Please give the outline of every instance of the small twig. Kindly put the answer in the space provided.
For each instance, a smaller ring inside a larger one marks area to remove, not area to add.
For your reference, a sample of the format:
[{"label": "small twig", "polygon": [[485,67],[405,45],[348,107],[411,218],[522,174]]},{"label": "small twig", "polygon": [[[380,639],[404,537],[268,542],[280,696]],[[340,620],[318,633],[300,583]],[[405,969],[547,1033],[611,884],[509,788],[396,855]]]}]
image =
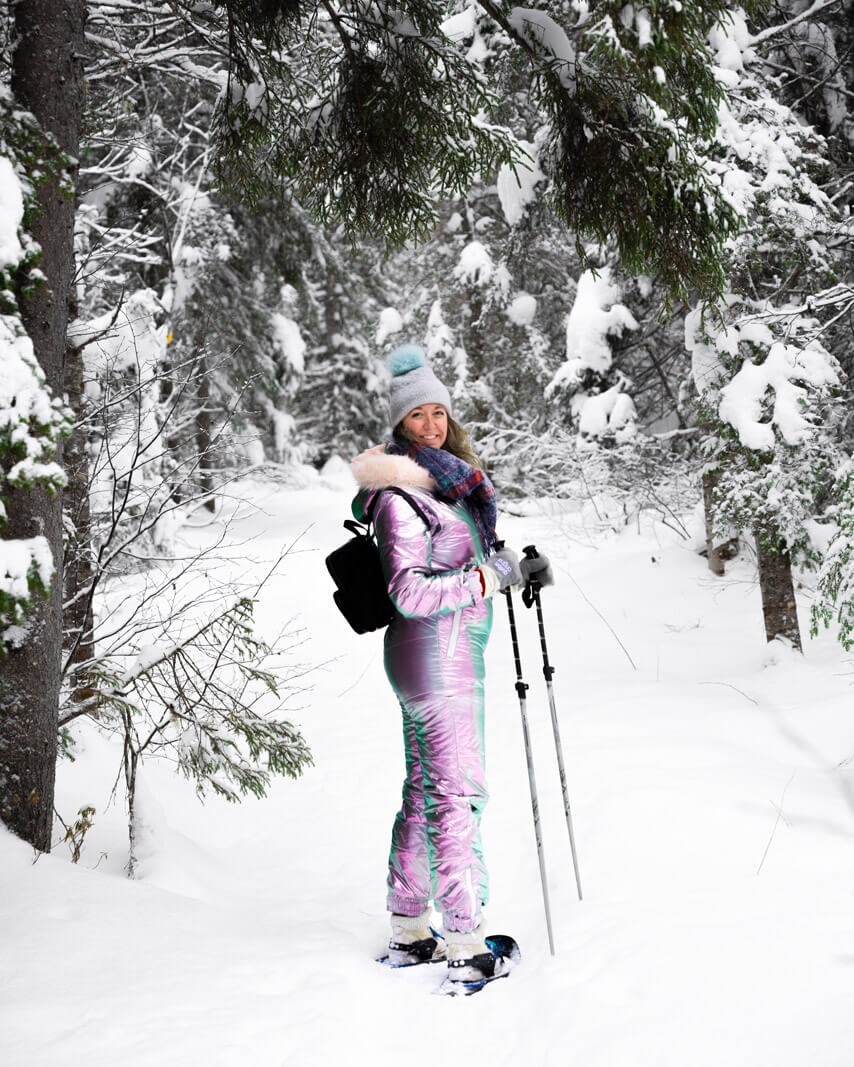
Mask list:
[{"label": "small twig", "polygon": [[729,683],[717,681],[710,681],[708,682],[700,682],[701,685],[720,685],[728,687],[734,690],[744,697],[747,700],[755,705],[759,706],[759,701],[754,699],[737,687]]},{"label": "small twig", "polygon": [[338,699],[344,696],[357,686],[365,676],[373,663],[373,657],[367,663],[364,669],[357,679],[346,688],[338,694]]},{"label": "small twig", "polygon": [[617,642],[629,661],[635,671],[639,670],[633,659],[611,624],[586,595],[572,575],[562,567],[561,569],[570,579],[584,600],[604,623],[607,627]]},{"label": "small twig", "polygon": [[76,355],[80,355],[84,348],[100,340],[109,334],[115,325],[124,303],[125,293],[125,289],[123,285],[116,307],[109,323],[105,328],[86,339],[76,344],[67,344],[67,349],[69,353]]},{"label": "small twig", "polygon": [[756,872],[759,876],[773,841],[778,826],[783,814],[783,805],[787,791],[797,772],[793,772],[782,793],[779,806],[775,806],[777,811],[777,816],[767,844]]}]

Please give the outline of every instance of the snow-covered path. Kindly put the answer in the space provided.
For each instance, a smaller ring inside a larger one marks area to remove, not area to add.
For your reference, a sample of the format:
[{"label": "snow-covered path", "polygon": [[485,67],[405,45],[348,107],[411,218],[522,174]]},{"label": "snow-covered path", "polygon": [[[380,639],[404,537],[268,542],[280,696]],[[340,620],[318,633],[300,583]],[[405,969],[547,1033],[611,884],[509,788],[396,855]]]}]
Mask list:
[{"label": "snow-covered path", "polygon": [[491,928],[518,937],[524,962],[513,978],[468,1001],[429,996],[441,976],[435,967],[390,973],[371,959],[387,937],[383,869],[404,767],[397,711],[382,670],[381,637],[352,635],[332,605],[322,557],[342,536],[349,492],[319,484],[296,490],[245,482],[246,505],[231,529],[255,561],[268,560],[298,538],[257,612],[259,627],[271,634],[293,615],[306,634],[298,659],[317,668],[289,715],[301,723],[317,764],[299,782],[277,781],[266,801],[196,803],[191,787],[160,765],[144,767],[142,805],[151,829],[138,882],[123,879],[123,811],[107,802],[118,766],[116,748],[90,729],[82,730],[79,760],[61,765],[56,805],[66,819],[88,802],[99,812],[79,866],[71,866],[62,847],[35,863],[27,847],[0,830],[0,1063],[140,1067],[144,1065],[275,1065],[484,1063],[610,1067],[849,1067],[854,1039],[854,746],[850,666],[828,636],[811,643],[804,661],[781,650],[770,665],[750,565],[737,561],[724,580],[714,579],[688,544],[660,525],[593,540],[559,514],[502,518],[501,533],[514,548],[534,541],[553,558],[559,583],[544,601],[585,898],[576,900],[533,614],[519,610],[557,947],[556,958],[548,957],[507,619],[499,603],[488,655],[488,762],[492,797],[484,823],[484,845],[492,879]]}]

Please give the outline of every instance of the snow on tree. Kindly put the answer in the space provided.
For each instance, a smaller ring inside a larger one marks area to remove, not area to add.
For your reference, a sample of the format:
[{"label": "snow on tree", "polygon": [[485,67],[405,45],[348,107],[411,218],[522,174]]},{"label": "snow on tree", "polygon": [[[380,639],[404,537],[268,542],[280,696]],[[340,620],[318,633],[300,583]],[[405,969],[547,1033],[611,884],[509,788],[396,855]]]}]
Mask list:
[{"label": "snow on tree", "polygon": [[782,76],[787,88],[812,125],[829,137],[836,135],[854,151],[854,123],[852,119],[851,84],[854,79],[850,57],[852,41],[852,0],[833,0],[817,5],[806,0],[777,0],[776,8],[782,21],[767,27],[756,36],[756,43],[762,45],[769,66]]},{"label": "snow on tree", "polygon": [[[502,101],[497,117],[510,128],[526,155],[514,167],[502,164],[492,185],[485,181],[473,187],[465,198],[443,207],[442,224],[424,250],[411,249],[391,262],[414,281],[406,301],[437,365],[456,385],[460,411],[473,425],[494,476],[520,487],[531,480],[531,456],[518,463],[523,435],[534,456],[544,433],[553,437],[573,415],[562,402],[546,404],[542,394],[563,362],[567,319],[586,257],[618,277],[619,253],[616,243],[580,245],[551,209],[555,194],[545,160],[550,133],[548,117],[532,103],[530,70],[521,69],[509,38],[482,9],[469,5],[447,20],[443,28],[483,70],[490,83],[498,86]],[[606,429],[610,414],[621,426],[630,419],[633,399],[627,392],[636,375],[646,403],[636,420],[645,423],[685,406],[676,395],[682,333],[661,320],[662,287],[649,279],[633,280],[620,274],[638,328],[608,342],[614,362],[609,378],[600,382],[604,393],[598,429]],[[566,469],[575,466],[575,456],[566,456]],[[662,380],[669,393],[660,400]]]},{"label": "snow on tree", "polygon": [[[35,356],[32,341],[24,329],[15,291],[15,274],[29,269],[31,284],[36,280],[37,268],[33,267],[38,252],[22,231],[26,189],[9,156],[10,146],[0,143],[0,196],[0,390],[0,454],[2,458],[2,479],[0,491],[0,523],[6,524],[9,489],[28,489],[38,484],[56,491],[65,484],[65,474],[54,458],[59,437],[69,429],[68,411],[46,384],[45,376]],[[26,616],[35,595],[46,595],[54,578],[55,564],[48,540],[41,534],[27,538],[3,536],[0,525],[0,647],[20,645],[26,633]]]},{"label": "snow on tree", "polygon": [[[302,261],[312,255],[311,227],[300,220],[298,208],[267,202],[257,216],[214,192],[210,132],[217,102],[226,86],[226,37],[208,33],[210,22],[197,11],[181,14],[163,3],[151,2],[146,20],[101,3],[94,4],[89,25],[98,42],[91,64],[93,125],[98,129],[87,149],[82,177],[83,206],[79,237],[83,262],[79,297],[83,319],[100,320],[136,292],[152,292],[160,306],[154,317],[164,340],[158,374],[147,378],[158,411],[170,420],[165,449],[149,450],[151,474],[171,486],[173,496],[193,500],[199,488],[212,508],[216,470],[247,462],[291,460],[301,455],[295,436],[295,396],[304,371],[293,344],[285,343],[285,319],[298,326],[306,302],[296,288],[302,281]],[[133,108],[117,106],[117,94],[136,103]]]},{"label": "snow on tree", "polygon": [[272,411],[274,456],[277,462],[286,463],[296,458],[298,454],[298,445],[296,441],[296,420],[288,409],[291,405],[281,401],[293,400],[304,376],[307,345],[298,323],[291,315],[295,312],[296,292],[292,286],[287,285],[282,288],[282,311],[272,313],[271,320],[273,337],[279,356],[279,363],[282,369],[278,379],[279,387]]},{"label": "snow on tree", "polygon": [[548,178],[552,202],[573,233],[602,242],[612,237],[628,270],[655,272],[670,291],[685,294],[690,286],[709,293],[721,290],[720,250],[740,219],[709,170],[699,142],[713,133],[723,88],[714,77],[706,34],[729,9],[721,2],[699,5],[655,1],[642,8],[615,2],[579,3],[556,0],[537,10],[489,0],[480,0],[474,18],[459,7],[456,19],[441,0],[415,0],[391,8],[383,2],[260,6],[250,0],[223,0],[229,29],[229,85],[220,110],[220,182],[252,200],[278,184],[311,210],[325,225],[342,223],[348,234],[371,232],[398,246],[433,231],[437,219],[436,198],[457,198],[501,164],[530,169],[531,156],[502,122],[499,86],[487,69],[494,53],[526,70],[536,105],[546,117],[537,164]]},{"label": "snow on tree", "polygon": [[585,271],[578,281],[574,302],[566,323],[566,359],[545,389],[546,399],[568,401],[573,419],[577,424],[581,441],[609,439],[621,444],[635,434],[636,427],[636,410],[626,390],[627,383],[622,374],[614,373],[611,340],[639,327],[628,307],[620,302],[621,289],[614,281],[610,270],[606,267],[599,272]]},{"label": "snow on tree", "polygon": [[705,441],[706,456],[721,471],[716,500],[720,522],[729,522],[741,530],[758,529],[808,558],[815,556],[810,537],[810,525],[816,510],[816,498],[826,490],[833,473],[832,401],[841,383],[837,365],[814,335],[817,325],[814,319],[793,315],[785,335],[778,326],[780,307],[773,307],[763,323],[761,308],[732,296],[726,323],[704,323],[700,309],[686,319],[686,343],[692,351],[694,379],[701,390],[700,406],[719,429],[716,436]]},{"label": "snow on tree", "polygon": [[742,234],[728,243],[726,264],[733,292],[712,307],[697,308],[686,322],[686,345],[692,354],[701,420],[707,431],[703,444],[708,472],[714,476],[715,521],[751,531],[756,537],[767,639],[781,635],[801,647],[789,564],[794,553],[814,560],[807,526],[832,478],[837,448],[826,426],[831,401],[840,383],[838,364],[819,339],[823,330],[814,303],[833,271],[831,235],[838,223],[833,206],[816,181],[823,168],[821,138],[771,95],[768,75],[759,64],[744,17],[737,14],[711,36],[717,53],[719,75],[730,87],[730,102],[720,103],[716,167],[722,191],[746,222]]},{"label": "snow on tree", "polygon": [[226,0],[219,26],[224,39],[227,20],[231,63],[228,89],[221,106],[221,152],[217,165],[222,182],[252,201],[281,181],[327,227],[341,219],[352,232],[381,232],[397,244],[431,228],[435,215],[433,194],[460,192],[480,173],[490,170],[498,152],[510,155],[510,140],[485,117],[494,108],[494,98],[474,67],[440,32],[446,12],[445,3],[424,0],[395,9],[380,3],[329,5],[274,5],[264,8],[249,0]]},{"label": "snow on tree", "polygon": [[518,146],[531,158],[518,163],[515,168],[503,163],[499,169],[496,180],[496,188],[507,225],[516,225],[522,218],[527,206],[536,198],[536,186],[545,180],[545,176],[537,164],[538,150],[536,144],[519,139]]},{"label": "snow on tree", "polygon": [[[450,217],[439,235],[423,251],[402,257],[401,277],[414,277],[413,291],[405,298],[416,335],[423,340],[438,371],[450,385],[458,417],[469,426],[483,445],[486,462],[510,445],[504,433],[542,418],[541,381],[555,371],[554,362],[547,359],[546,319],[551,309],[551,281],[565,293],[566,283],[560,260],[542,253],[538,272],[511,258],[513,250],[508,241],[509,232],[494,187],[477,187]],[[544,249],[540,243],[525,250],[532,260]],[[566,252],[571,256],[571,247],[564,241]],[[526,278],[533,292],[525,288]]]},{"label": "snow on tree", "polygon": [[399,311],[393,307],[387,307],[380,312],[379,321],[375,339],[377,346],[383,346],[388,340],[393,338],[400,333],[404,325],[403,319]]},{"label": "snow on tree", "polygon": [[816,302],[823,304],[824,342],[835,354],[849,380],[844,392],[849,401],[849,411],[842,433],[849,452],[854,444],[854,421],[850,399],[854,390],[854,335],[850,327],[850,313],[854,305],[854,258],[851,254],[854,199],[851,174],[854,169],[854,63],[850,62],[854,45],[854,3],[850,0],[834,0],[816,5],[802,0],[781,0],[775,7],[775,18],[757,33],[754,46],[779,81],[778,97],[825,137],[826,176],[821,184],[842,218],[848,217],[848,231],[832,237],[828,243],[835,246],[834,272],[839,282]]},{"label": "snow on tree", "polygon": [[209,355],[196,334],[203,331],[203,318],[187,324],[200,287],[209,280],[209,263],[228,257],[233,228],[227,213],[216,211],[209,195],[209,150],[205,130],[224,76],[216,57],[166,4],[153,2],[134,12],[95,0],[88,12],[87,84],[88,124],[81,159],[76,243],[80,261],[75,296],[77,318],[71,333],[76,359],[67,381],[77,426],[68,450],[66,602],[66,641],[82,671],[93,655],[91,604],[103,561],[120,567],[113,552],[125,536],[144,536],[148,554],[167,550],[175,532],[177,502],[209,482],[209,446],[198,442],[210,434]]}]

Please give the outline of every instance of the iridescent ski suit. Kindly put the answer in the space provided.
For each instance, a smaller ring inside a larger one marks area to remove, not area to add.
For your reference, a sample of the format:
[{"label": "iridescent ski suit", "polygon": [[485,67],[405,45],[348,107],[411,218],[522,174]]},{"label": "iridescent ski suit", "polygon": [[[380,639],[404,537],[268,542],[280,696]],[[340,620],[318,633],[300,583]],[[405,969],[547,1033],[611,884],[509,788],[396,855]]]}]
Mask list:
[{"label": "iridescent ski suit", "polygon": [[443,914],[445,929],[465,932],[476,928],[488,896],[488,879],[480,843],[480,819],[488,797],[484,763],[484,652],[492,621],[491,603],[482,596],[479,575],[473,570],[484,558],[476,528],[464,503],[449,504],[435,496],[429,475],[408,457],[386,456],[373,449],[354,460],[353,469],[362,488],[354,501],[353,512],[361,520],[377,490],[393,484],[405,489],[431,519],[430,530],[406,500],[391,492],[382,493],[374,509],[375,530],[390,594],[398,613],[385,634],[385,670],[402,707],[406,765],[402,805],[394,823],[389,863],[387,907],[396,914],[421,915],[430,899]]}]

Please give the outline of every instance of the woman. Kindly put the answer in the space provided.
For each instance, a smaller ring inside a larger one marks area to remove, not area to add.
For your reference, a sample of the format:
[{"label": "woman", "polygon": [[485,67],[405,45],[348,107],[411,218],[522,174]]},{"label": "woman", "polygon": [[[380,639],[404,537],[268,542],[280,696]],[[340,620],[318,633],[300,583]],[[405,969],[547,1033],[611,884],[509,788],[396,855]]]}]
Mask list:
[{"label": "woman", "polygon": [[[397,612],[385,636],[385,669],[403,711],[406,770],[402,806],[394,824],[389,865],[387,905],[392,917],[389,962],[401,966],[448,958],[450,979],[471,982],[492,976],[499,964],[485,943],[481,908],[488,900],[488,879],[480,845],[480,819],[488,797],[484,769],[484,650],[491,626],[491,595],[522,580],[517,556],[506,548],[489,556],[495,540],[496,512],[492,484],[478,467],[466,434],[452,419],[450,394],[428,366],[422,348],[407,344],[390,355],[392,442],[357,456],[352,465],[360,490],[353,504],[354,515],[363,521],[371,507],[389,593]],[[443,916],[444,940],[430,928],[431,899]],[[399,487],[417,504],[420,514],[403,495],[381,490]]]}]

